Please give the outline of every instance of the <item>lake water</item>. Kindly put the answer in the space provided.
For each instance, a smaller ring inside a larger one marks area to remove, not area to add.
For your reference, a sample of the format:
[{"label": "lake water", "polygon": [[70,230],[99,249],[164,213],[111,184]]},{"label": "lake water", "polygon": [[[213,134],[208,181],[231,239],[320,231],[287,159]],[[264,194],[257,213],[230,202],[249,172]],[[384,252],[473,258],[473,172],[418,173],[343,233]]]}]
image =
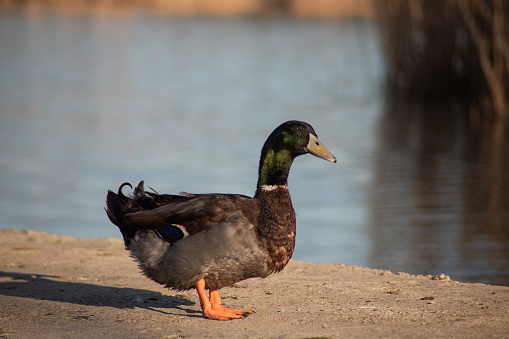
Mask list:
[{"label": "lake water", "polygon": [[509,285],[508,153],[503,132],[482,127],[465,118],[463,106],[431,107],[385,103],[383,95],[383,61],[376,26],[372,21],[301,20],[285,18],[182,18],[130,12],[92,14],[0,11],[0,228],[26,229],[84,237],[121,237],[117,229],[108,220],[103,209],[106,190],[115,190],[124,180],[134,184],[141,180],[160,192],[216,192],[254,194],[259,154],[264,140],[275,127],[286,120],[296,119],[311,122],[325,146],[339,159],[337,165],[309,156],[296,159],[288,181],[297,214],[298,229],[295,259],[316,262],[341,263],[419,274],[448,274],[455,280]]}]

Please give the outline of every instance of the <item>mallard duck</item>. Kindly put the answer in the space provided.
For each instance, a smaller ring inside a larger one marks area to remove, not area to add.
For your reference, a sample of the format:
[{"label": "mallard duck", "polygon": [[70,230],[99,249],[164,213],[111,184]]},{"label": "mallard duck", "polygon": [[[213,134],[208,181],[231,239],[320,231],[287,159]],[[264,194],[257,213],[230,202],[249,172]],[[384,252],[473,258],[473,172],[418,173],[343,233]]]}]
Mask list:
[{"label": "mallard duck", "polygon": [[[111,222],[118,226],[123,236],[126,248],[137,261],[144,274],[158,283],[177,290],[197,289],[204,317],[209,319],[224,320],[242,317],[254,312],[247,310],[236,310],[223,307],[218,292],[221,288],[249,278],[258,277],[264,278],[283,269],[291,258],[295,246],[296,220],[287,184],[288,174],[295,157],[308,153],[335,163],[337,159],[321,144],[314,130],[309,124],[298,121],[289,121],[282,124],[271,133],[262,148],[256,192],[253,197],[236,194],[198,194],[182,193],[175,195],[145,192],[143,181],[135,188],[131,196],[124,195],[122,189],[126,186],[133,187],[128,183],[121,184],[117,194],[108,190],[106,211]],[[210,297],[205,293],[208,288]]]}]

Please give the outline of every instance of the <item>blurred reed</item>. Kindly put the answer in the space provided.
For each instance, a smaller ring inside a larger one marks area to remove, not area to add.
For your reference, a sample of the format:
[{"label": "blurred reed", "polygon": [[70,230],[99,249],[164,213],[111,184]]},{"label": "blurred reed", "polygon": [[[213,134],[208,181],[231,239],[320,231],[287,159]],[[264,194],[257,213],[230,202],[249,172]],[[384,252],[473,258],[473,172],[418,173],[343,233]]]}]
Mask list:
[{"label": "blurred reed", "polygon": [[442,101],[457,97],[468,98],[473,103],[472,108],[483,118],[509,123],[509,3],[502,0],[387,0],[374,2],[382,33],[387,65],[387,79],[389,92],[392,97],[412,100],[431,101]]}]

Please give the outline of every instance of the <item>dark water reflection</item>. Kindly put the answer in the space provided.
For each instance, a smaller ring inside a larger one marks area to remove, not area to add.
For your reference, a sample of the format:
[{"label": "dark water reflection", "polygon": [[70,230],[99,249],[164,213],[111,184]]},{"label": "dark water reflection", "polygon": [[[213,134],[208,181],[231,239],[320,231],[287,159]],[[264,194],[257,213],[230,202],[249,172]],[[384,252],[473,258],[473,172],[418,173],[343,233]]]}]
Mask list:
[{"label": "dark water reflection", "polygon": [[381,121],[371,204],[372,218],[370,235],[373,244],[371,258],[372,266],[385,268],[395,271],[435,274],[445,272],[454,278],[464,281],[487,282],[495,284],[509,284],[509,151],[507,145],[507,135],[500,127],[480,124],[474,119],[469,119],[469,112],[460,106],[446,107],[427,107],[400,104],[388,105]]}]

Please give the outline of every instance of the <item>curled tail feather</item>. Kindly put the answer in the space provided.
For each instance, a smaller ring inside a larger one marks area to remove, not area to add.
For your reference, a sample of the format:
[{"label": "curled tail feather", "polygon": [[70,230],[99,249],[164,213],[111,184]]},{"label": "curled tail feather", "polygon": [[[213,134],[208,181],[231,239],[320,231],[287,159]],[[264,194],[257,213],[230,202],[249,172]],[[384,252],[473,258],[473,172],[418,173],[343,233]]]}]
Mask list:
[{"label": "curled tail feather", "polygon": [[[117,193],[108,190],[106,201],[106,210],[109,220],[114,224],[119,227],[124,239],[125,245],[128,246],[130,242],[134,237],[139,228],[137,225],[128,220],[124,215],[137,210],[135,206],[135,199],[124,195],[121,189],[125,186],[133,187],[130,183],[124,182],[119,188]],[[136,188],[135,193],[143,192],[143,180]]]},{"label": "curled tail feather", "polygon": [[[133,193],[127,196],[123,194],[122,190],[125,186],[129,186],[132,190],[133,186],[127,181],[120,186],[117,193],[108,190],[106,201],[106,211],[109,218],[112,223],[119,227],[124,239],[126,246],[128,246],[138,230],[143,227],[136,224],[127,217],[126,214],[155,209],[156,208],[179,201],[185,200],[189,200],[191,195],[184,196],[164,194],[160,194],[151,192],[144,191],[144,182],[142,181],[134,188]],[[172,240],[172,237],[166,240]]]}]

